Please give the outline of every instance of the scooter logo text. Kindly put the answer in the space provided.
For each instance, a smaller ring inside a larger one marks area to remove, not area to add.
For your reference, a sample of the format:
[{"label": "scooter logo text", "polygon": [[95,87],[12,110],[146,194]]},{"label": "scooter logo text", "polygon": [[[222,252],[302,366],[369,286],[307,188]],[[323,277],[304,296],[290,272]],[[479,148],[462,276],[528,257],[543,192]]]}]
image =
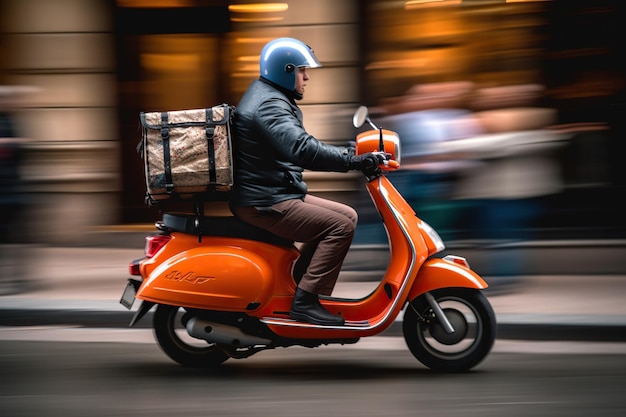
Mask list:
[{"label": "scooter logo text", "polygon": [[179,271],[174,270],[169,273],[165,276],[166,279],[179,282],[187,282],[193,284],[203,284],[211,280],[215,280],[215,277],[207,276],[201,276],[197,275],[192,271],[184,273]]}]

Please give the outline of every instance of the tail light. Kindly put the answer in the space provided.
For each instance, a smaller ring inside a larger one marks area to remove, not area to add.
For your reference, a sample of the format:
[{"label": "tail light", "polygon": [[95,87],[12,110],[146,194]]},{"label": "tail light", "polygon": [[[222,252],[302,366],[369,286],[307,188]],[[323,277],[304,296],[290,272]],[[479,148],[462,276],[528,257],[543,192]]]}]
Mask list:
[{"label": "tail light", "polygon": [[172,239],[172,235],[152,235],[147,237],[146,238],[145,255],[149,258],[153,257],[159,250],[163,247]]},{"label": "tail light", "polygon": [[135,276],[139,276],[141,275],[140,268],[140,262],[145,258],[139,258],[141,259],[136,259],[132,261],[129,265],[129,271],[130,275]]},{"label": "tail light", "polygon": [[145,257],[133,260],[129,265],[129,273],[134,276],[140,276],[141,274],[140,265],[143,260],[152,257],[173,238],[169,235],[152,235],[146,237],[145,253]]}]

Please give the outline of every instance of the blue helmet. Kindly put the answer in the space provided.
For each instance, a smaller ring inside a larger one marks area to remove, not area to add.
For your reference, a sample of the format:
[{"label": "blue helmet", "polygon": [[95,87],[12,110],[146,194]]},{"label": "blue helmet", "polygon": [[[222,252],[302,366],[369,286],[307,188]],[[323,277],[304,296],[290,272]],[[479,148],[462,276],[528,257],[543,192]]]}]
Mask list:
[{"label": "blue helmet", "polygon": [[277,38],[267,43],[262,50],[260,58],[260,76],[290,91],[294,90],[295,86],[295,69],[301,67],[316,68],[321,66],[313,51],[308,45],[294,38]]}]

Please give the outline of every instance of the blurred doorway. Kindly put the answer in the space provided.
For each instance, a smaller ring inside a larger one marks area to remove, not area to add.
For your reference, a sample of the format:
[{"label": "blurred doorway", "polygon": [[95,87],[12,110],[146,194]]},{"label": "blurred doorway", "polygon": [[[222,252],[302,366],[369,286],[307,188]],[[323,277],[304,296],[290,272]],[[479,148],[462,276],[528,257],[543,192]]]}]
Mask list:
[{"label": "blurred doorway", "polygon": [[[120,216],[122,223],[146,223],[159,219],[158,211],[147,206],[144,201],[145,189],[143,163],[136,149],[141,137],[139,115],[140,111],[163,111],[206,107],[228,101],[228,77],[223,75],[229,63],[225,60],[226,36],[230,29],[228,11],[226,1],[207,1],[187,2],[188,7],[144,7],[148,2],[122,1],[116,5],[115,16],[119,108],[120,156],[123,180],[120,201]],[[170,2],[153,3],[164,5]],[[133,7],[134,3],[142,6]]]}]

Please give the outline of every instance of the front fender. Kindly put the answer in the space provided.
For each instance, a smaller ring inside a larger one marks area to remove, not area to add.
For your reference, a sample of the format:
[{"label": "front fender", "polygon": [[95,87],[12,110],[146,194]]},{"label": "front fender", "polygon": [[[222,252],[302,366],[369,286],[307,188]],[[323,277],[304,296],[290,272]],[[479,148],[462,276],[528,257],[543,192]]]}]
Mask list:
[{"label": "front fender", "polygon": [[408,300],[412,300],[423,293],[445,287],[459,287],[479,289],[484,289],[489,286],[480,276],[470,269],[446,260],[438,258],[427,259],[420,269],[409,293]]}]

